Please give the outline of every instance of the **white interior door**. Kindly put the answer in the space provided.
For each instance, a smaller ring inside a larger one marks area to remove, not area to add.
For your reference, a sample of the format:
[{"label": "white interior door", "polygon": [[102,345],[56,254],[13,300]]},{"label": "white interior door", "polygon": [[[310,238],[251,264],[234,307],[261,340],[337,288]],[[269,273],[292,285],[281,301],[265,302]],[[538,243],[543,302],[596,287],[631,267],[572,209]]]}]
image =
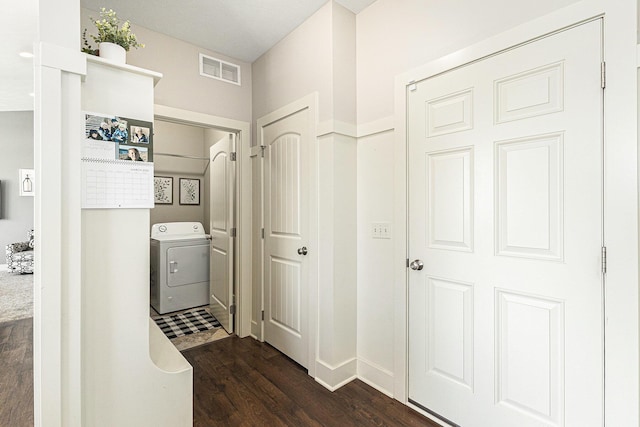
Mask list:
[{"label": "white interior door", "polygon": [[308,182],[305,173],[308,169],[309,119],[308,109],[304,109],[265,126],[261,130],[261,145],[265,146],[264,169],[264,213],[265,237],[264,282],[265,286],[264,303],[264,340],[269,343],[303,366],[307,367],[308,352],[307,321],[306,309],[308,281],[308,263],[306,255],[308,251]]},{"label": "white interior door", "polygon": [[229,136],[222,139],[210,147],[210,229],[211,239],[210,262],[210,306],[212,313],[228,333],[232,333],[234,329],[235,304],[234,299],[234,239],[235,235],[234,214],[235,180],[235,161],[232,156],[235,156],[235,134],[229,134]]},{"label": "white interior door", "polygon": [[602,148],[601,23],[599,19],[420,82],[409,94],[409,253],[412,261],[418,260],[409,271],[409,401],[451,422],[465,427],[594,426],[603,424],[603,315],[601,258],[602,236]]}]

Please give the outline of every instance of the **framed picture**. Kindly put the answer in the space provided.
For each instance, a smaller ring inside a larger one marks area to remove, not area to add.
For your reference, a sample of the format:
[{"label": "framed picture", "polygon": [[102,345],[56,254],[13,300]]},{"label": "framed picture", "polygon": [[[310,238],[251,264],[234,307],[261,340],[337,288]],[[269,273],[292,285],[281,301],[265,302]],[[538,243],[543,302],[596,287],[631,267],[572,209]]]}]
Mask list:
[{"label": "framed picture", "polygon": [[179,205],[200,205],[200,179],[179,178]]},{"label": "framed picture", "polygon": [[19,169],[19,192],[20,196],[35,196],[35,178],[34,169]]},{"label": "framed picture", "polygon": [[154,176],[154,198],[155,204],[173,204],[173,178],[171,177]]}]

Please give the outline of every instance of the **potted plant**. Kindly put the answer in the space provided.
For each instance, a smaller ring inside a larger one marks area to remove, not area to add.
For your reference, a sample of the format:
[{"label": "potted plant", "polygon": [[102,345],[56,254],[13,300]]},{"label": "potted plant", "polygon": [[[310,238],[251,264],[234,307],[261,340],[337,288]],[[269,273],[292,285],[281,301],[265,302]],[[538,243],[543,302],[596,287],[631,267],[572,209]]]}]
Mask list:
[{"label": "potted plant", "polygon": [[126,59],[126,53],[131,48],[144,47],[144,44],[138,42],[136,36],[131,32],[130,23],[127,19],[123,24],[112,9],[107,10],[103,7],[100,12],[100,18],[96,20],[92,16],[91,19],[98,31],[97,35],[90,35],[94,42],[98,44],[98,49],[96,50],[91,47],[86,37],[87,30],[83,30],[83,52],[95,55],[97,53],[104,58],[110,59],[116,62],[125,63]]}]

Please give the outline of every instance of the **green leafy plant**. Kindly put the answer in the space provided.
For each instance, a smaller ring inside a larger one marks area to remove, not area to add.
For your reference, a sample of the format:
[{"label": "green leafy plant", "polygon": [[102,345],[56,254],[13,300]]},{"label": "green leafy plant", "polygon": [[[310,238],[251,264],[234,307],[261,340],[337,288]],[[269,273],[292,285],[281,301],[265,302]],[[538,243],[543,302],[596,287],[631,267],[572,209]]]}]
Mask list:
[{"label": "green leafy plant", "polygon": [[[136,36],[131,31],[130,22],[128,20],[121,24],[121,20],[117,16],[116,12],[111,9],[102,8],[100,12],[100,19],[90,18],[98,31],[97,35],[90,35],[94,42],[98,44],[104,42],[110,42],[121,46],[127,51],[132,48],[144,47],[144,44],[138,42]],[[90,46],[86,36],[86,28],[83,32],[83,47],[81,51],[95,55],[98,52]]]},{"label": "green leafy plant", "polygon": [[82,34],[83,43],[82,52],[93,55],[98,55],[98,50],[91,47],[88,41],[86,36],[87,32],[87,28],[86,30],[85,28]]}]

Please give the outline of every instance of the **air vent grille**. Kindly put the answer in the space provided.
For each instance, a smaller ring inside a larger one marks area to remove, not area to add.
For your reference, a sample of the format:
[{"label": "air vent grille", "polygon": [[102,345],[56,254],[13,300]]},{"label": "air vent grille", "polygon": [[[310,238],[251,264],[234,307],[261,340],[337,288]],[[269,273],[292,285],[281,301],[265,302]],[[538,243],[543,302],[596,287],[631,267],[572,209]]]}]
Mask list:
[{"label": "air vent grille", "polygon": [[212,57],[200,53],[200,75],[220,80],[239,85],[241,84],[241,79],[240,66]]}]

